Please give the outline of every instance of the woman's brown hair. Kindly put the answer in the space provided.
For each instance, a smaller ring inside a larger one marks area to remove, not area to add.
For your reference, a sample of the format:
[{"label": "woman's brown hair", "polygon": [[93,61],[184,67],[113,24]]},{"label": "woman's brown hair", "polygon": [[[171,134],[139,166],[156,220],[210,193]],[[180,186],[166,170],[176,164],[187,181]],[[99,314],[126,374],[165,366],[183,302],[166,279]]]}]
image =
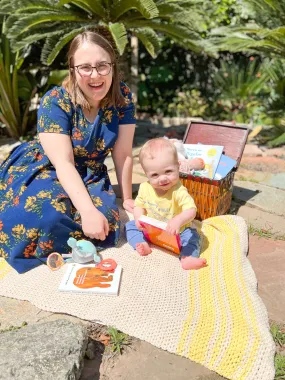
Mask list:
[{"label": "woman's brown hair", "polygon": [[101,102],[100,107],[122,106],[126,105],[126,101],[121,92],[120,85],[120,79],[115,49],[110,40],[98,33],[93,31],[86,31],[79,34],[73,39],[69,48],[68,56],[69,74],[63,81],[62,86],[67,90],[70,95],[72,103],[76,106],[79,105],[84,108],[90,109],[90,105],[84,94],[81,90],[77,83],[75,75],[75,70],[73,67],[73,60],[75,52],[81,47],[84,42],[92,43],[99,46],[105,50],[110,56],[113,64],[112,69],[113,73],[111,86],[105,98]]}]

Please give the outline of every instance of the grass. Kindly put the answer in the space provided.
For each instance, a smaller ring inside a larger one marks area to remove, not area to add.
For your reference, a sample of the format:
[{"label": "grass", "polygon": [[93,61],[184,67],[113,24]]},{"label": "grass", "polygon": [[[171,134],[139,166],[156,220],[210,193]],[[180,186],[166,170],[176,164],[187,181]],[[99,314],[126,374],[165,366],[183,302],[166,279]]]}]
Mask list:
[{"label": "grass", "polygon": [[278,380],[285,379],[285,356],[284,356],[280,354],[276,354],[275,359],[275,376],[274,380]]},{"label": "grass", "polygon": [[23,322],[21,326],[12,326],[14,325],[7,327],[9,328],[4,329],[0,329],[0,333],[11,331],[16,331],[22,328],[22,327],[26,327],[28,324],[27,322]]},{"label": "grass", "polygon": [[254,235],[252,236],[257,236],[269,239],[280,240],[285,240],[285,235],[279,235],[275,232],[273,232],[272,233],[271,228],[257,228],[255,227],[251,224],[249,224],[248,229],[249,234]]},{"label": "grass", "polygon": [[129,346],[131,344],[130,339],[127,334],[125,334],[112,327],[108,327],[107,332],[107,333],[110,337],[109,346],[112,352],[121,354],[125,347]]},{"label": "grass", "polygon": [[284,327],[273,322],[274,323],[271,323],[270,331],[272,335],[274,341],[276,345],[276,349],[277,353],[276,353],[274,361],[275,365],[275,380],[280,380],[285,379],[285,327]]},{"label": "grass", "polygon": [[285,327],[283,327],[273,322],[272,322],[270,327],[270,331],[272,335],[274,342],[281,347],[284,346],[285,349]]},{"label": "grass", "polygon": [[242,181],[247,181],[255,183],[259,183],[260,181],[253,179],[245,177],[241,175],[237,175],[236,178],[237,180]]}]

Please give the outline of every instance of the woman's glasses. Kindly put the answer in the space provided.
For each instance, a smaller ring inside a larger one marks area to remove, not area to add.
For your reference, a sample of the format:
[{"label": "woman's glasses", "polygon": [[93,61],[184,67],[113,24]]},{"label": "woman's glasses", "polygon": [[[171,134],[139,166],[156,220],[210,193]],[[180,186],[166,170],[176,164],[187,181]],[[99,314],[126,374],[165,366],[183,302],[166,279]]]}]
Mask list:
[{"label": "woman's glasses", "polygon": [[111,67],[115,64],[113,63],[104,62],[100,63],[95,66],[93,66],[89,64],[86,64],[78,65],[71,68],[75,68],[81,77],[88,77],[92,75],[94,69],[96,69],[97,73],[102,76],[105,76],[109,74],[111,70]]}]

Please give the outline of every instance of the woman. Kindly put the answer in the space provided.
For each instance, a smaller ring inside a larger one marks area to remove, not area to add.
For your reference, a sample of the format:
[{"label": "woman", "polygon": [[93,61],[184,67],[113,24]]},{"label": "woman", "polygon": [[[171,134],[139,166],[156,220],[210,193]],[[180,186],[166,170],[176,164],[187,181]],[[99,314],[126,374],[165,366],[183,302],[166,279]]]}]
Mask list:
[{"label": "woman", "polygon": [[88,238],[100,249],[116,245],[119,237],[119,215],[115,197],[109,179],[106,167],[103,163],[108,153],[112,152],[119,184],[121,189],[124,208],[131,212],[133,208],[131,184],[132,162],[132,145],[135,127],[134,106],[129,88],[119,81],[115,53],[109,41],[101,35],[89,31],[78,35],[71,43],[68,56],[69,74],[61,87],[57,87],[48,92],[42,99],[38,113],[37,137],[34,141],[18,146],[3,163],[0,168],[0,253],[20,274],[41,264],[37,257],[42,258],[54,251],[61,253],[69,252],[67,241],[69,237]]}]

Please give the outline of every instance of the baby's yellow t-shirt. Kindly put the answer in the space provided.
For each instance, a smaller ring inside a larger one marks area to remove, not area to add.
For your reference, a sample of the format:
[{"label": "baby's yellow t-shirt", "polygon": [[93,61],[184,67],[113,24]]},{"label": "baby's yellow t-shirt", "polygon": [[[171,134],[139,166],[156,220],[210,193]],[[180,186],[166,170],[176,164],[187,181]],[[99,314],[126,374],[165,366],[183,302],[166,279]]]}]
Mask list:
[{"label": "baby's yellow t-shirt", "polygon": [[[167,191],[167,193],[162,196],[157,195],[157,194],[149,182],[145,182],[140,185],[138,194],[135,200],[135,206],[145,208],[148,216],[164,222],[167,222],[175,216],[179,214],[183,211],[188,209],[193,208],[197,209],[193,199],[190,195],[185,187],[179,181],[177,184]],[[180,233],[186,228],[191,226],[191,221],[181,227]]]}]

